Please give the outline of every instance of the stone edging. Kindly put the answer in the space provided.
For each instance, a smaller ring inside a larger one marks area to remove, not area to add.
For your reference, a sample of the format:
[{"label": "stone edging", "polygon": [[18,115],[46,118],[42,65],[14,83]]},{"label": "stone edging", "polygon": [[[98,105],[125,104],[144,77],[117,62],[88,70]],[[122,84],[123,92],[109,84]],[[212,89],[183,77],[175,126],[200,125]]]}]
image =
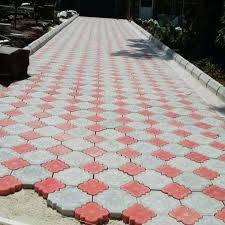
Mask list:
[{"label": "stone edging", "polygon": [[12,220],[11,220],[4,218],[0,217],[0,224],[3,225],[29,225],[27,224],[26,224]]},{"label": "stone edging", "polygon": [[28,50],[30,50],[30,55],[34,54],[34,53],[42,47],[56,35],[63,29],[76,19],[78,16],[79,18],[79,14],[77,14],[75,15],[66,21],[62,23],[45,34],[38,39],[31,43],[23,49]]},{"label": "stone edging", "polygon": [[197,67],[170,48],[154,37],[140,26],[133,21],[131,21],[131,24],[143,34],[155,45],[160,49],[162,50],[173,59],[187,71],[203,85],[212,92],[218,96],[221,100],[225,101],[225,87],[221,84],[212,78]]}]

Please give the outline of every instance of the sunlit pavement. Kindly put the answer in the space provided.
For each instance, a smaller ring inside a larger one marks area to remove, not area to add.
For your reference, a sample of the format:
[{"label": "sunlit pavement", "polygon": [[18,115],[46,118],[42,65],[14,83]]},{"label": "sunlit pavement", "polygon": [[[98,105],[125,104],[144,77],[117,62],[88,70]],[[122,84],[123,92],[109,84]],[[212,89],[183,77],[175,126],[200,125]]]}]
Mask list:
[{"label": "sunlit pavement", "polygon": [[47,200],[48,205],[67,216],[73,216],[87,223],[98,223],[106,221],[110,218],[121,218],[127,223],[157,225],[224,225],[225,218],[225,120],[221,117],[156,54],[140,38],[127,20],[91,18],[80,17],[66,28],[31,57],[30,78],[13,84],[0,92],[0,195],[8,195],[23,188],[33,188]]}]

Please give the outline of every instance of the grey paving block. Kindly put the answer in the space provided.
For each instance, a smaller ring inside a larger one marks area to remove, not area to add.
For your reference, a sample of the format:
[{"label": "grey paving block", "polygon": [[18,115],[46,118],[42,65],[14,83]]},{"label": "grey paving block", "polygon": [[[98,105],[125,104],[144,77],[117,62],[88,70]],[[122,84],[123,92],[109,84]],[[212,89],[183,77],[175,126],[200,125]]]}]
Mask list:
[{"label": "grey paving block", "polygon": [[59,129],[53,126],[46,126],[41,128],[35,129],[35,132],[39,133],[41,136],[48,137],[54,136],[60,133],[62,133],[62,130]]},{"label": "grey paving block", "polygon": [[203,165],[204,166],[217,172],[220,174],[225,174],[225,162],[224,162],[220,160],[213,159],[209,159],[209,160],[204,162]]},{"label": "grey paving block", "polygon": [[110,217],[113,219],[117,219],[121,218],[122,211],[126,209],[130,206],[136,203],[137,203],[136,198],[133,197],[127,193],[125,191],[114,188],[111,188],[96,196],[94,196],[93,201],[96,202],[102,206],[110,212]]},{"label": "grey paving block", "polygon": [[15,135],[19,135],[20,133],[24,133],[29,131],[33,129],[23,124],[18,124],[20,123],[16,124],[5,127],[5,131],[10,134]]},{"label": "grey paving block", "polygon": [[219,177],[215,178],[212,182],[213,184],[221,188],[224,188],[225,190],[225,175],[220,175]]},{"label": "grey paving block", "polygon": [[2,112],[6,112],[12,110],[13,110],[15,109],[16,108],[11,105],[9,104],[4,104],[0,102],[1,113]]},{"label": "grey paving block", "polygon": [[72,124],[78,127],[83,128],[91,125],[95,123],[85,118],[79,118],[77,119],[76,119],[70,122],[72,123]]},{"label": "grey paving block", "polygon": [[85,118],[86,118],[93,115],[93,112],[92,112],[88,110],[80,110],[76,111],[71,113],[71,114],[78,117]]},{"label": "grey paving block", "polygon": [[81,138],[74,138],[76,139],[71,139],[63,142],[63,145],[69,148],[74,151],[81,151],[94,146],[95,145]]},{"label": "grey paving block", "polygon": [[7,175],[10,175],[11,172],[12,171],[7,168],[1,165],[0,166],[0,177],[3,177]]},{"label": "grey paving block", "polygon": [[89,195],[83,192],[77,188],[75,187],[68,187],[59,191],[49,194],[47,202],[48,206],[50,206],[54,209],[66,216],[72,216],[74,215],[74,211],[75,209],[80,207],[85,204],[92,201],[92,197]]},{"label": "grey paving block", "polygon": [[142,141],[140,141],[138,142],[133,144],[129,146],[131,148],[140,153],[147,154],[149,153],[150,154],[155,151],[159,149],[159,148],[154,145],[153,145],[150,143]]},{"label": "grey paving block", "polygon": [[157,215],[157,217],[155,217],[151,220],[144,224],[145,225],[182,225],[184,224],[180,222],[180,223],[178,222],[174,219],[167,215]]},{"label": "grey paving block", "polygon": [[146,171],[142,173],[137,175],[138,176],[134,176],[134,179],[147,186],[152,190],[160,190],[165,186],[171,183],[172,183],[172,179],[160,174],[160,173],[157,172],[152,170],[146,170]]},{"label": "grey paving block", "polygon": [[67,185],[71,185],[76,186],[83,182],[88,180],[92,178],[92,175],[88,173],[81,169],[77,168],[68,168],[70,169],[65,169],[65,170],[55,174],[54,175],[53,177],[61,181],[65,184]]},{"label": "grey paving block", "polygon": [[29,143],[38,149],[46,149],[57,146],[61,144],[62,143],[50,137],[42,137],[35,139],[36,140],[29,141]]},{"label": "grey paving block", "polygon": [[89,136],[94,134],[95,133],[91,131],[86,128],[75,128],[70,130],[69,129],[68,134],[69,134],[75,138],[81,138]]},{"label": "grey paving block", "polygon": [[149,154],[142,154],[142,155],[136,158],[132,159],[132,163],[133,162],[147,169],[152,170],[150,169],[154,170],[159,167],[163,165],[165,162],[163,160],[157,159],[158,158],[152,156]]},{"label": "grey paving block", "polygon": [[21,108],[20,107],[20,111],[24,113],[25,114],[30,114],[31,115],[37,113],[41,111],[41,109],[35,106],[29,105]]},{"label": "grey paving block", "polygon": [[113,129],[121,126],[121,124],[120,123],[115,121],[116,120],[106,120],[101,122],[98,124],[108,129]]},{"label": "grey paving block", "polygon": [[9,148],[0,148],[0,162],[2,162],[6,161],[16,158],[20,157],[18,156],[20,155],[16,153],[16,152]]},{"label": "grey paving block", "polygon": [[96,146],[102,149],[103,149],[108,152],[117,152],[121,150],[122,149],[127,147],[127,145],[117,142],[119,141],[111,140],[107,140],[103,141],[99,143],[96,144]]},{"label": "grey paving block", "polygon": [[107,167],[112,169],[114,168],[116,169],[130,161],[126,158],[115,153],[106,153],[104,154],[103,155],[96,158],[96,161],[107,166]]},{"label": "grey paving block", "polygon": [[30,163],[31,164],[35,164],[39,165],[46,162],[56,159],[56,156],[47,151],[39,150],[35,150],[37,151],[32,151],[21,155],[23,158],[24,159]]},{"label": "grey paving block", "polygon": [[195,152],[202,154],[210,158],[215,158],[215,159],[223,155],[223,151],[221,151],[207,145],[202,145],[198,146],[196,149],[195,147]]},{"label": "grey paving block", "polygon": [[86,164],[94,161],[92,157],[88,156],[88,155],[81,152],[79,152],[73,151],[73,152],[60,156],[59,155],[59,159],[67,164],[71,167],[79,167]]},{"label": "grey paving block", "polygon": [[116,188],[120,188],[123,185],[127,183],[128,183],[133,180],[132,177],[116,169],[109,169],[107,170],[95,175],[95,178],[101,181],[106,184],[110,187]]},{"label": "grey paving block", "polygon": [[216,225],[224,225],[224,222],[223,221],[218,219],[213,216],[204,216],[203,218],[196,223],[196,225],[213,225],[211,224]]},{"label": "grey paving block", "polygon": [[53,109],[46,110],[46,112],[53,116],[60,116],[66,114],[67,112],[65,109],[61,108],[51,108]]},{"label": "grey paving block", "polygon": [[37,120],[37,118],[28,114],[23,114],[18,116],[12,117],[12,119],[19,123],[24,123],[24,124],[29,122]]},{"label": "grey paving block", "polygon": [[152,210],[158,215],[167,215],[168,213],[176,208],[181,205],[180,202],[172,197],[170,197],[167,195],[159,191],[151,191],[151,192],[139,198],[138,201],[140,203],[146,207]]},{"label": "grey paving block", "polygon": [[181,157],[186,155],[191,152],[191,149],[184,147],[178,144],[169,144],[165,146],[164,145],[163,150],[164,150],[169,152],[174,155],[178,156],[182,156]]},{"label": "grey paving block", "polygon": [[185,198],[186,199],[181,200],[181,203],[186,206],[193,209],[198,212],[202,215],[209,215],[213,216],[215,214],[224,207],[223,203],[212,198],[202,193],[192,193],[192,194]]},{"label": "grey paving block", "polygon": [[166,143],[176,144],[178,143],[183,139],[175,134],[171,133],[169,133],[165,132],[165,133],[158,135],[158,138],[163,139],[161,140],[168,142]]},{"label": "grey paving block", "polygon": [[0,146],[4,148],[4,147],[7,148],[8,148],[22,144],[25,142],[23,139],[15,135],[11,135],[9,136],[5,136],[0,138]]},{"label": "grey paving block", "polygon": [[67,121],[58,116],[53,116],[49,117],[41,119],[41,121],[48,125],[52,126],[56,126],[63,123],[67,123],[65,122]]},{"label": "grey paving block", "polygon": [[108,129],[98,132],[98,135],[107,139],[114,140],[115,140],[123,136],[123,134],[120,134],[122,133],[115,130],[111,129]]},{"label": "grey paving block", "polygon": [[32,188],[35,183],[45,179],[49,177],[52,177],[52,173],[47,170],[43,168],[38,165],[31,165],[24,168],[13,171],[12,174],[14,176],[20,180],[25,188]]},{"label": "grey paving block", "polygon": [[192,172],[193,171],[201,166],[200,164],[188,159],[184,157],[177,157],[172,159],[168,162],[168,166],[169,165],[176,168],[181,170],[182,171]]},{"label": "grey paving block", "polygon": [[137,130],[144,130],[150,127],[151,126],[147,124],[142,122],[131,122],[127,123],[127,125],[128,126]]},{"label": "grey paving block", "polygon": [[174,180],[175,182],[185,186],[186,187],[193,191],[201,191],[205,188],[211,184],[211,182],[210,181],[206,179],[196,175],[192,173],[186,172],[184,172],[184,173],[174,178]]},{"label": "grey paving block", "polygon": [[127,118],[132,120],[135,121],[142,121],[146,120],[146,117],[141,114],[137,113],[131,113],[125,116],[127,117]]}]

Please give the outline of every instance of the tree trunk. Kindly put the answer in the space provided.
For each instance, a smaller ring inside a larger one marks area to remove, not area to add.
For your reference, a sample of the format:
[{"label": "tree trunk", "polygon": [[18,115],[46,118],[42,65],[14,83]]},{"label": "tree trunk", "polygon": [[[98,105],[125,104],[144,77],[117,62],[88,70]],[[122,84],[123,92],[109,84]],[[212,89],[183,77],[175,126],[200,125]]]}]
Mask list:
[{"label": "tree trunk", "polygon": [[34,14],[35,24],[38,25],[38,18],[37,14],[37,10],[34,6]]},{"label": "tree trunk", "polygon": [[215,38],[216,38],[220,23],[220,19],[222,15],[224,1],[222,0],[218,0],[214,1],[210,0],[200,0],[199,16],[196,22],[196,27],[195,29],[199,46],[202,50],[212,48],[214,45]]},{"label": "tree trunk", "polygon": [[130,19],[131,15],[130,17],[131,13],[130,15],[131,5],[131,0],[127,0],[127,19]]},{"label": "tree trunk", "polygon": [[17,18],[18,6],[16,1],[15,0],[14,7],[14,29],[18,28],[17,27]]}]

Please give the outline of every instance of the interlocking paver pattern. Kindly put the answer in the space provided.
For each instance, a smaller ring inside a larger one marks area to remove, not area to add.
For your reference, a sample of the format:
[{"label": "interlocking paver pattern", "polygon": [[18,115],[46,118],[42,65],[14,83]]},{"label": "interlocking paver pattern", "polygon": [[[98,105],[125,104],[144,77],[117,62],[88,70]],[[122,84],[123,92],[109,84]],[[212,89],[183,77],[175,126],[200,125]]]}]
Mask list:
[{"label": "interlocking paver pattern", "polygon": [[33,188],[47,199],[48,205],[65,215],[73,216],[86,222],[98,223],[107,221],[109,216],[113,218],[123,218],[125,222],[135,224],[162,225],[222,225],[225,221],[224,197],[225,189],[225,119],[209,105],[170,67],[163,61],[161,56],[154,52],[126,20],[79,17],[32,56],[30,58],[29,79],[11,84],[8,88],[1,90],[0,107],[0,195],[7,195],[19,191],[22,187]]}]

